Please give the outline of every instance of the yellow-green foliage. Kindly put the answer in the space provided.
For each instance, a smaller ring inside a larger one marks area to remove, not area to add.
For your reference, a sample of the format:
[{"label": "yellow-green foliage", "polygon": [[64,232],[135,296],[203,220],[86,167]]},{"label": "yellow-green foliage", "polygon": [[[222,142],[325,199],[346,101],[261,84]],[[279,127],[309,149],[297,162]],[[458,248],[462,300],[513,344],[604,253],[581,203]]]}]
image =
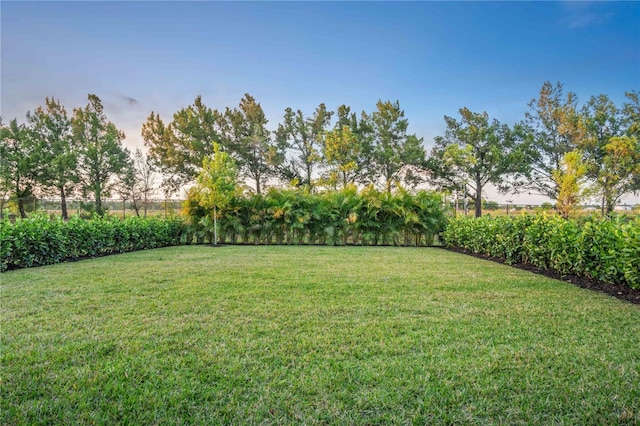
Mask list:
[{"label": "yellow-green foliage", "polygon": [[552,172],[553,179],[557,186],[558,190],[557,202],[556,204],[558,211],[564,218],[568,218],[571,213],[586,195],[585,188],[583,187],[585,176],[587,172],[587,165],[583,162],[581,157],[582,153],[576,149],[565,154],[562,160],[561,167]]}]

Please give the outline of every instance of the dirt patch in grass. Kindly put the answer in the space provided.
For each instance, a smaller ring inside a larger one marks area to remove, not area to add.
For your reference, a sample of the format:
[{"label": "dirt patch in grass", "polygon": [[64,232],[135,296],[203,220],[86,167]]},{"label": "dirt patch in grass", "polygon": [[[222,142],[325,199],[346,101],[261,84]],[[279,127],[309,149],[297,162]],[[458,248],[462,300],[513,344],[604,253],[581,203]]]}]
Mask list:
[{"label": "dirt patch in grass", "polygon": [[[601,292],[631,303],[640,304],[640,289],[633,289],[624,285],[611,284],[585,277],[562,274],[555,270],[542,268],[532,265],[518,263],[511,266],[555,279],[561,280],[589,290]],[[444,248],[447,250],[460,253],[495,262],[505,264],[504,259],[492,257],[481,254],[476,254],[464,249],[452,248]]]}]

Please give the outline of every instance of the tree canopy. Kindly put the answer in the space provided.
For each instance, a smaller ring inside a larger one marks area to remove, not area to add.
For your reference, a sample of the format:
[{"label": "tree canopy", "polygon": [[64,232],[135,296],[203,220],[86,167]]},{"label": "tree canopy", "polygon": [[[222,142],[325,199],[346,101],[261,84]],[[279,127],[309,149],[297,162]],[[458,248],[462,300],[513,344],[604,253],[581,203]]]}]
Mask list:
[{"label": "tree canopy", "polygon": [[71,118],[67,116],[66,110],[59,100],[45,98],[45,106],[39,106],[32,115],[28,113],[27,118],[28,123],[34,143],[39,147],[40,157],[43,169],[37,180],[45,192],[54,191],[60,196],[61,204],[61,214],[63,219],[67,219],[68,215],[66,198],[68,194],[72,193],[80,178],[78,171],[78,157],[79,153],[78,146],[73,136]]},{"label": "tree canopy", "polygon": [[[626,93],[623,105],[617,105],[605,94],[594,95],[581,105],[575,93],[565,90],[563,84],[546,81],[530,104],[523,120],[510,126],[490,117],[486,112],[474,112],[464,106],[458,111],[459,117],[444,116],[446,128],[443,134],[435,136],[428,156],[425,141],[409,131],[409,122],[399,102],[378,100],[372,112],[355,112],[346,104],[339,105],[334,112],[321,102],[310,115],[291,107],[285,108],[281,121],[270,126],[261,104],[247,92],[235,108],[227,107],[221,112],[206,105],[201,95],[193,103],[176,111],[167,123],[153,110],[142,125],[141,134],[148,154],[138,151],[133,158],[123,144],[125,135],[107,117],[100,99],[91,93],[85,107],[74,109],[70,118],[64,106],[54,98],[48,98],[21,122],[16,119],[0,126],[0,189],[5,198],[9,194],[20,215],[24,216],[35,195],[58,195],[63,217],[67,217],[66,198],[77,196],[92,198],[96,213],[105,214],[103,200],[114,192],[133,202],[137,212],[157,189],[169,197],[201,179],[204,167],[210,167],[212,155],[232,159],[236,175],[243,188],[260,195],[275,187],[301,187],[312,193],[358,186],[375,187],[387,193],[414,190],[419,184],[445,191],[455,191],[473,199],[476,215],[482,215],[483,194],[490,185],[504,193],[526,191],[542,194],[564,205],[571,173],[580,170],[576,185],[601,202],[603,215],[611,212],[624,195],[640,191],[640,94],[635,90]],[[162,182],[156,187],[156,175]]]},{"label": "tree canopy", "polygon": [[[404,112],[397,101],[393,103],[389,101],[383,102],[379,100],[372,115],[373,142],[371,152],[370,174],[375,181],[381,180],[386,191],[390,193],[393,186],[397,186],[402,180],[406,184],[413,185],[420,178],[410,171],[411,165],[418,168],[424,165],[426,154],[423,145],[423,140],[414,134],[407,134],[408,121],[404,116]],[[401,172],[405,172],[404,177]]]},{"label": "tree canopy", "polygon": [[586,142],[585,137],[585,127],[581,116],[578,112],[578,102],[576,94],[571,92],[564,93],[564,86],[559,82],[554,85],[548,81],[543,84],[538,97],[533,99],[529,104],[529,109],[522,124],[526,129],[531,141],[528,161],[531,167],[531,177],[528,187],[554,200],[558,197],[558,187],[553,178],[553,171],[560,169],[565,154],[579,147]]},{"label": "tree canopy", "polygon": [[104,113],[101,100],[95,94],[89,94],[87,107],[75,109],[72,120],[73,136],[78,145],[79,171],[79,177],[81,185],[81,190],[84,196],[92,195],[95,203],[95,211],[99,216],[105,213],[103,199],[109,196],[116,185],[115,176],[121,172],[127,165],[129,160],[129,151],[121,145],[126,135],[109,121]]},{"label": "tree canopy", "polygon": [[463,192],[470,195],[474,201],[476,217],[482,215],[482,193],[487,184],[492,183],[505,192],[512,188],[518,178],[528,172],[523,143],[519,144],[514,132],[495,119],[491,120],[486,112],[474,113],[465,107],[459,110],[461,118],[459,121],[452,117],[444,116],[447,127],[444,136],[435,137],[435,146],[432,150],[428,165],[431,174],[431,181],[443,188]]}]

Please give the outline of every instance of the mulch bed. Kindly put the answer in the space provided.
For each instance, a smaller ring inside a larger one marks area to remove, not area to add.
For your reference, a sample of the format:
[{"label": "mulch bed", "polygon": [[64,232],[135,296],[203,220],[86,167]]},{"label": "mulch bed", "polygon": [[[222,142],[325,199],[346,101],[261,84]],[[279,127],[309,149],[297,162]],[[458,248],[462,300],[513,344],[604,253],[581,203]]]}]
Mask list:
[{"label": "mulch bed", "polygon": [[[585,277],[580,277],[573,275],[565,275],[551,269],[544,269],[528,264],[514,264],[509,266],[511,266],[548,277],[564,281],[589,290],[601,292],[625,301],[636,304],[640,304],[640,289],[632,289],[628,286],[605,283],[600,281]],[[447,250],[456,252],[499,263],[505,264],[504,259],[492,257],[480,254],[475,254],[465,249],[445,248]]]}]

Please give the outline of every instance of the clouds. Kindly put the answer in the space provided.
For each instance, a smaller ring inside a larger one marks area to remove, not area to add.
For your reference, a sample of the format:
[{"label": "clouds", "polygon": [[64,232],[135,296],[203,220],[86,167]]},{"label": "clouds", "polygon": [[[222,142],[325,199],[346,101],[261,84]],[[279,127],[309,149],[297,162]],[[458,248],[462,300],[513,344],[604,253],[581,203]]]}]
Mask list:
[{"label": "clouds", "polygon": [[614,15],[612,12],[607,13],[603,13],[587,12],[589,13],[584,13],[573,16],[569,19],[568,26],[569,29],[574,29],[587,27],[605,24],[611,21]]},{"label": "clouds", "polygon": [[619,96],[638,85],[638,26],[640,3],[626,2],[552,2],[280,3],[275,4],[202,2],[178,3],[44,2],[7,2],[2,8],[2,115],[6,118],[20,117],[41,104],[46,96],[58,97],[68,110],[85,105],[87,93],[96,93],[103,101],[108,118],[125,131],[132,146],[140,143],[140,127],[152,110],[168,122],[174,112],[191,104],[199,94],[210,108],[235,107],[247,91],[262,104],[271,128],[276,128],[287,106],[309,113],[322,101],[332,109],[345,102],[355,111],[371,110],[378,99],[398,99],[410,118],[411,128],[428,141],[442,130],[442,115],[452,115],[462,106],[493,112],[504,122],[516,122],[544,80],[561,81],[585,97],[601,92]]},{"label": "clouds", "polygon": [[129,106],[135,106],[139,104],[139,101],[131,96],[121,95],[120,98],[126,102]]},{"label": "clouds", "polygon": [[565,19],[566,23],[568,29],[579,29],[604,25],[608,24],[613,21],[615,14],[609,10],[609,6],[605,3],[598,3],[582,1],[569,1],[567,2],[563,2],[564,8],[567,15]]}]

